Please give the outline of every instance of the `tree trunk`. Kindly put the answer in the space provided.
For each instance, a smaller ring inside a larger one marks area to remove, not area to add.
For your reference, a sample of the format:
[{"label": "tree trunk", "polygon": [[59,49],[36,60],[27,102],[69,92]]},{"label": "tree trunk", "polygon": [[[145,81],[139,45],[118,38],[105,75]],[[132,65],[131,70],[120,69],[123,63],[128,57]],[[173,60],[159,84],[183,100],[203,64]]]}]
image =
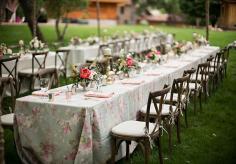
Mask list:
[{"label": "tree trunk", "polygon": [[6,0],[0,0],[0,24],[5,21],[5,12]]},{"label": "tree trunk", "polygon": [[[32,36],[34,36],[34,26],[35,20],[34,11],[33,0],[19,0],[20,6],[21,4],[22,9],[27,21],[29,28],[31,32]],[[41,32],[39,27],[37,23],[36,24],[36,36],[37,36],[39,40],[44,41],[43,34]]]},{"label": "tree trunk", "polygon": [[56,20],[55,25],[57,37],[57,39],[59,42],[64,41],[64,37],[67,29],[68,27],[68,23],[66,23],[64,27],[62,32],[61,32],[59,24],[60,24],[60,17],[57,17]]},{"label": "tree trunk", "polygon": [[206,39],[208,42],[209,38],[209,0],[205,0],[205,13],[206,11],[205,15],[206,13],[206,19],[205,17],[206,21]]}]

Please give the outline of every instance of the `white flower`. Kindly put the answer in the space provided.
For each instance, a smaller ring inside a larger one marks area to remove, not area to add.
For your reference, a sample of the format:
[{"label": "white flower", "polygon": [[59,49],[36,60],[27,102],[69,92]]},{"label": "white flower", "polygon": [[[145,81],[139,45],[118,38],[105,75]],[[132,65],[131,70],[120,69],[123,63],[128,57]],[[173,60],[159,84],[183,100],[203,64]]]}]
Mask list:
[{"label": "white flower", "polygon": [[94,71],[92,69],[89,77],[89,79],[93,80],[95,75],[96,75],[98,74]]},{"label": "white flower", "polygon": [[22,40],[20,40],[19,43],[20,46],[23,46],[24,45],[24,41]]},{"label": "white flower", "polygon": [[193,35],[194,39],[195,38],[199,35],[198,34],[194,32]]},{"label": "white flower", "polygon": [[120,56],[123,56],[124,54],[124,49],[121,49],[120,52]]},{"label": "white flower", "polygon": [[11,49],[7,49],[7,54],[12,54],[12,50]]},{"label": "white flower", "polygon": [[35,41],[33,45],[33,47],[37,49],[38,47],[39,49],[39,41]]},{"label": "white flower", "polygon": [[45,44],[40,41],[39,42],[39,48],[42,48],[40,49],[44,48],[44,46]]},{"label": "white flower", "polygon": [[105,48],[103,51],[104,55],[110,56],[112,53],[110,48]]}]

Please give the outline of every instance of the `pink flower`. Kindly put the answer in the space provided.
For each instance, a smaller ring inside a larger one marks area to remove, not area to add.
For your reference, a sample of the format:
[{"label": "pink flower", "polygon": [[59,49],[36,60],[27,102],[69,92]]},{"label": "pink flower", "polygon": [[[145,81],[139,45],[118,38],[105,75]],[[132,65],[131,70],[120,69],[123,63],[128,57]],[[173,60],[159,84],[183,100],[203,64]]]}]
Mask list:
[{"label": "pink flower", "polygon": [[160,51],[156,50],[156,54],[159,55],[161,54]]},{"label": "pink flower", "polygon": [[131,57],[127,57],[126,62],[127,66],[129,67],[133,66],[134,62],[132,58]]}]

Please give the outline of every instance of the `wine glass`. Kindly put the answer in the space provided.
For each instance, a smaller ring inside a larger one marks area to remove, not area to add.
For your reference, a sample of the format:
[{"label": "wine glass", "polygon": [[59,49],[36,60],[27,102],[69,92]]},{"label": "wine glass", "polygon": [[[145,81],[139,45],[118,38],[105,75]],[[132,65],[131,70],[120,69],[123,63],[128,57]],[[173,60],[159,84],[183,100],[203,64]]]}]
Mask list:
[{"label": "wine glass", "polygon": [[40,81],[40,85],[41,91],[45,92],[48,91],[49,79],[47,78],[41,78]]}]

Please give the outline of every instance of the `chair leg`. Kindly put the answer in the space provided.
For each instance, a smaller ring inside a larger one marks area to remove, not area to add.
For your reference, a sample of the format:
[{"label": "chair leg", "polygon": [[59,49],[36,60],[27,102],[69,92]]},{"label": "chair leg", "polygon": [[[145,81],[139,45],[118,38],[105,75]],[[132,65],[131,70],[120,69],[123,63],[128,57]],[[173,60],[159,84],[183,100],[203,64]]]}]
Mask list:
[{"label": "chair leg", "polygon": [[207,83],[205,81],[203,87],[204,92],[205,102],[207,101]]},{"label": "chair leg", "polygon": [[112,149],[111,162],[113,164],[115,164],[115,160],[116,150],[117,149],[116,146],[116,138],[114,137],[112,137]]},{"label": "chair leg", "polygon": [[186,128],[188,128],[187,113],[187,107],[184,109],[185,121]]},{"label": "chair leg", "polygon": [[169,153],[171,157],[172,155],[172,125],[170,124],[167,125],[168,129],[168,135],[169,149]]},{"label": "chair leg", "polygon": [[19,80],[19,84],[17,93],[17,97],[19,97],[22,83],[22,78],[20,77],[18,77]]},{"label": "chair leg", "polygon": [[149,162],[150,146],[150,144],[148,139],[144,141],[145,155],[145,164],[148,164]]},{"label": "chair leg", "polygon": [[180,136],[180,117],[178,114],[176,121],[177,135],[178,144],[179,143],[181,143]]},{"label": "chair leg", "polygon": [[194,115],[196,115],[196,105],[197,101],[196,103],[197,99],[197,92],[198,91],[194,90]]},{"label": "chair leg", "polygon": [[130,157],[129,147],[131,143],[130,141],[126,141],[126,159],[128,160]]},{"label": "chair leg", "polygon": [[163,158],[162,153],[161,140],[161,134],[159,134],[159,138],[158,136],[157,140],[158,152],[159,156],[159,160],[160,164],[163,164]]},{"label": "chair leg", "polygon": [[202,111],[202,92],[200,90],[199,95],[199,99],[200,111]]}]

